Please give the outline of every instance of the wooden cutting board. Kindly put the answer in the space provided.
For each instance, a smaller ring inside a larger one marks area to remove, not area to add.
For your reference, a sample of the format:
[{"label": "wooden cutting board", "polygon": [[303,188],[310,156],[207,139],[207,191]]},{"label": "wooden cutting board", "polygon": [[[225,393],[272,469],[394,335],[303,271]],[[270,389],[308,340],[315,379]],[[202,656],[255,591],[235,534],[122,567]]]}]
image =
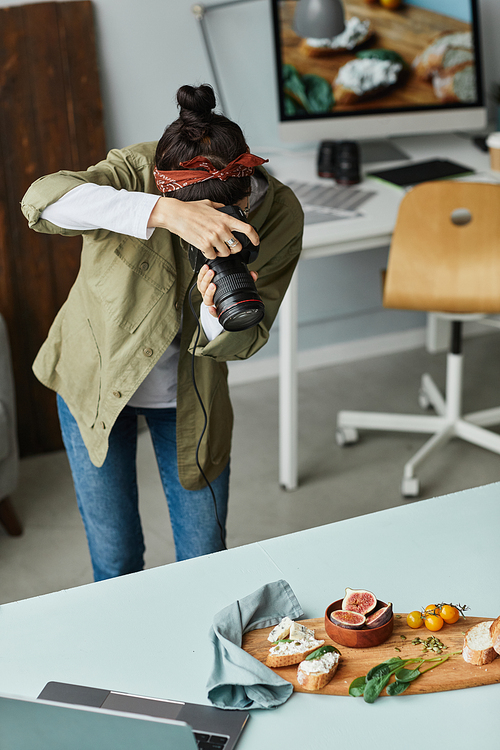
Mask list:
[{"label": "wooden cutting board", "polygon": [[[461,651],[463,643],[463,634],[470,627],[482,621],[495,618],[467,617],[452,625],[444,625],[442,629],[436,633],[432,633],[424,627],[412,629],[406,624],[406,614],[395,615],[394,631],[388,641],[377,647],[366,649],[354,649],[339,645],[341,655],[337,672],[329,684],[317,693],[335,695],[348,695],[349,684],[356,678],[366,674],[372,667],[394,656],[399,656],[403,659],[422,656],[427,659],[438,655],[431,652],[422,653],[422,646],[412,644],[413,640],[418,637],[424,640],[429,636],[435,635],[448,647],[443,654]],[[500,683],[500,657],[489,664],[481,667],[470,665],[459,654],[451,657],[448,661],[414,681],[403,695],[421,693],[427,693],[466,688],[489,684]],[[247,633],[243,638],[242,648],[264,664],[270,645],[266,638],[272,628],[265,628]],[[329,643],[334,643],[326,634],[323,618],[300,621],[308,627],[315,630],[315,637]],[[292,684],[296,692],[307,692],[298,683],[296,677],[297,665],[274,670]]]}]

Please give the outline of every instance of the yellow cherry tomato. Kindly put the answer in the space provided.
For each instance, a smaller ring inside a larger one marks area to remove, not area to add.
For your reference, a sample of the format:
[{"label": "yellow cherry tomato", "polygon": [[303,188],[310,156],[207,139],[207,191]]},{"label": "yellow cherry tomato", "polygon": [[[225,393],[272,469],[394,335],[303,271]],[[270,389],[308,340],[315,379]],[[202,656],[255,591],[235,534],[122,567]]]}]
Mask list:
[{"label": "yellow cherry tomato", "polygon": [[441,609],[440,613],[440,617],[444,620],[444,622],[448,624],[452,624],[458,621],[460,614],[458,610],[452,605],[445,604]]},{"label": "yellow cherry tomato", "polygon": [[422,614],[418,611],[411,611],[407,616],[407,622],[408,626],[415,629],[421,627],[423,623]]},{"label": "yellow cherry tomato", "polygon": [[426,613],[439,616],[440,614],[440,609],[437,605],[433,604],[431,604],[426,606],[425,611]]},{"label": "yellow cherry tomato", "polygon": [[425,625],[429,630],[434,631],[439,631],[443,626],[444,622],[442,618],[437,615],[431,614],[426,617],[424,621]]}]

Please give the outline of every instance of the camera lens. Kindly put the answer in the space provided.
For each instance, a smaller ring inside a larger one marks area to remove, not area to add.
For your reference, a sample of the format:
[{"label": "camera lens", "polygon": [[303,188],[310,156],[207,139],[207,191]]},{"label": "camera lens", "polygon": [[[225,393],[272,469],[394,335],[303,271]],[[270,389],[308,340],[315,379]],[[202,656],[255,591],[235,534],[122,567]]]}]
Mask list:
[{"label": "camera lens", "polygon": [[[265,308],[247,266],[258,258],[259,246],[254,246],[246,234],[234,231],[233,235],[240,243],[242,247],[240,252],[230,256],[221,256],[208,261],[199,249],[192,245],[188,246],[188,256],[193,269],[197,274],[205,263],[215,272],[212,280],[216,287],[214,301],[219,321],[225,330],[232,331],[244,330],[253,326],[260,322],[264,316]],[[225,206],[217,209],[241,221],[246,221],[245,215],[239,206]]]},{"label": "camera lens", "polygon": [[214,301],[220,323],[227,331],[237,331],[249,328],[257,324],[263,318],[265,307],[258,293],[254,282],[243,260],[237,254],[227,257],[217,258],[208,262],[209,267],[215,272],[213,281],[216,286]]},{"label": "camera lens", "polygon": [[345,185],[352,185],[360,182],[359,157],[359,151],[357,143],[353,141],[338,141],[337,146],[335,165],[335,179],[338,184]]},{"label": "camera lens", "polygon": [[317,164],[318,177],[329,178],[335,178],[335,172],[336,146],[336,141],[322,141],[319,148]]}]

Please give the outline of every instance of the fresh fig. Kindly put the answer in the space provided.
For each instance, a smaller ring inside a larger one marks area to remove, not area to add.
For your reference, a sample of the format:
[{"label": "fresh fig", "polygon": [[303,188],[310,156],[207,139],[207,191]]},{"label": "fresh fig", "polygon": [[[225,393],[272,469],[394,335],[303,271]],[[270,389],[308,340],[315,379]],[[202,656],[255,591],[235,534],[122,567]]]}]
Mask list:
[{"label": "fresh fig", "polygon": [[363,627],[366,623],[366,619],[364,615],[355,612],[342,610],[335,610],[330,613],[330,618],[333,623],[338,626],[350,629],[355,629]]},{"label": "fresh fig", "polygon": [[377,600],[374,594],[366,590],[354,590],[346,587],[345,591],[346,593],[342,603],[342,609],[348,611],[355,612],[366,615],[376,608]]},{"label": "fresh fig", "polygon": [[372,613],[366,618],[366,628],[372,628],[379,627],[389,622],[392,616],[393,612],[392,603],[388,603],[387,605],[383,606]]}]

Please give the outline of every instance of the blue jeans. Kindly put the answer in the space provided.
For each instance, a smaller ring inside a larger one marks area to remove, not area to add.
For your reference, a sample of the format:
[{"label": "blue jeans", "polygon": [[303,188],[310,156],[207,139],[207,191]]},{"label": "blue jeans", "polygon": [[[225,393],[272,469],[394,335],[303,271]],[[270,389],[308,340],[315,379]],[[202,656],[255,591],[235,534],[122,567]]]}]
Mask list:
[{"label": "blue jeans", "polygon": [[98,468],[91,462],[76,422],[62,398],[58,395],[57,400],[62,434],[71,467],[78,505],[84,524],[96,581],[143,570],[144,564],[144,540],[138,508],[138,493],[136,468],[137,420],[139,414],[143,414],[149,427],[163,486],[167,499],[178,561],[224,549],[229,479],[229,463],[212,485],[217,503],[217,513],[223,532],[217,523],[213,498],[208,487],[193,492],[183,488],[178,477],[176,441],[176,409],[144,409],[126,406],[119,416],[110,434],[108,454],[103,465]]}]

